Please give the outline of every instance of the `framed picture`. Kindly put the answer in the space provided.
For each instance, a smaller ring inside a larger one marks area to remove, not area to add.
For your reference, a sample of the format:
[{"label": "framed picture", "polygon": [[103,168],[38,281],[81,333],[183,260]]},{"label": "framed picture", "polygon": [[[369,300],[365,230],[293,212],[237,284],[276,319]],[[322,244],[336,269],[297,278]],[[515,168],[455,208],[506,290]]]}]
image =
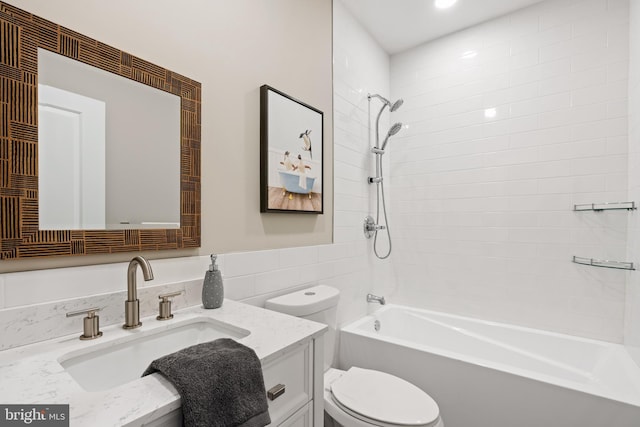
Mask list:
[{"label": "framed picture", "polygon": [[313,213],[323,214],[323,112],[267,85],[262,85],[261,93],[261,212]]}]

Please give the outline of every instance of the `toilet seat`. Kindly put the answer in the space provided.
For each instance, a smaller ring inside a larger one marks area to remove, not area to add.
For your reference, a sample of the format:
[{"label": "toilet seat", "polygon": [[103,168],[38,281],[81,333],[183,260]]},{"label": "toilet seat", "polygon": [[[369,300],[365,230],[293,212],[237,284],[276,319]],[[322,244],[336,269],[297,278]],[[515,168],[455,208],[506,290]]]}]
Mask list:
[{"label": "toilet seat", "polygon": [[373,425],[387,427],[409,426],[416,427],[434,426],[439,420],[439,409],[435,401],[427,394],[413,384],[392,375],[378,371],[352,367],[349,371],[343,372],[336,378],[329,384],[324,384],[328,389],[332,403],[351,416],[368,424]]}]

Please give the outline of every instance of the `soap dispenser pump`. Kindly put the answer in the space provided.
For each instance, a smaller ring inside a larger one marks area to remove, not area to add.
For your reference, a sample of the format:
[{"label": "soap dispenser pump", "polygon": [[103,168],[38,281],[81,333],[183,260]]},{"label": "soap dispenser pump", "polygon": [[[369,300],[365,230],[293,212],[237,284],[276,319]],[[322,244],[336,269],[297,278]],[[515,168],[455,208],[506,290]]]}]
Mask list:
[{"label": "soap dispenser pump", "polygon": [[211,253],[211,263],[208,270],[206,272],[203,284],[202,297],[202,302],[205,309],[213,309],[221,307],[223,302],[224,294],[222,274],[216,263],[217,255]]}]

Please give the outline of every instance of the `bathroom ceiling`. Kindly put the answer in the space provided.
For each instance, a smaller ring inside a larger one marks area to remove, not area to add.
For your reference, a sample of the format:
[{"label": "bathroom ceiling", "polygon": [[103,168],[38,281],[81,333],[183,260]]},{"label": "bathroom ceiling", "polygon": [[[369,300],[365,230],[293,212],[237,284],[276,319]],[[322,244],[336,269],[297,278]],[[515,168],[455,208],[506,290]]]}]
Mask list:
[{"label": "bathroom ceiling", "polygon": [[531,5],[542,0],[459,0],[451,8],[441,10],[434,7],[434,0],[342,0],[346,7],[389,54],[400,52],[425,42]]}]

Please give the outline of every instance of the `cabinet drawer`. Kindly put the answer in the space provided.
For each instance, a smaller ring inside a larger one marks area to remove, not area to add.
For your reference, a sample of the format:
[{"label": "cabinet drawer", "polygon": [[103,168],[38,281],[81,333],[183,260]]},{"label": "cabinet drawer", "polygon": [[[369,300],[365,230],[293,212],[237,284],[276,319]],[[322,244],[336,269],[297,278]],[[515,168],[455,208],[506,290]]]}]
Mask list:
[{"label": "cabinet drawer", "polygon": [[268,397],[269,411],[272,425],[277,425],[293,414],[311,400],[312,380],[312,353],[308,345],[284,355],[263,368],[263,374]]}]

